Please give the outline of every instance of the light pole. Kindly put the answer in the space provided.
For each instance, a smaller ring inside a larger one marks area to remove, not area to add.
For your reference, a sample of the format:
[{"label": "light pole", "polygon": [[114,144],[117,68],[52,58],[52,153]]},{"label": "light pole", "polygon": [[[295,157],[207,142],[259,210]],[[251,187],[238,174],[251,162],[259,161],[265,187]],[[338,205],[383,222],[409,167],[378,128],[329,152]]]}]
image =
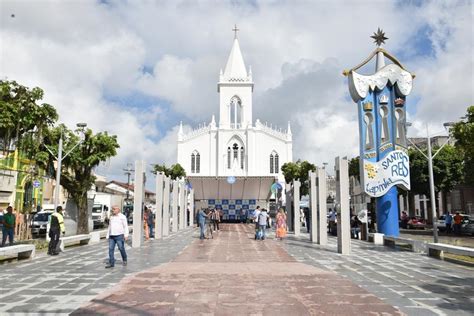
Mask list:
[{"label": "light pole", "polygon": [[[426,124],[427,138],[427,155],[407,137],[409,141],[428,161],[429,180],[430,192],[430,197],[432,213],[433,231],[433,239],[434,243],[438,243],[437,213],[436,209],[435,190],[434,182],[433,165],[433,160],[436,156],[446,144],[448,144],[451,138],[451,135],[448,135],[448,138],[444,144],[433,154],[432,153],[431,143],[431,139],[428,128],[428,124]],[[443,124],[446,129],[455,124],[451,122],[448,122]],[[406,127],[411,126],[412,123],[406,122]]]},{"label": "light pole", "polygon": [[[64,157],[62,156],[63,147],[62,130],[61,132],[58,147],[58,156],[56,157],[57,161],[56,183],[54,195],[54,205],[55,211],[59,204],[60,186],[60,178],[61,174],[62,160],[68,156],[77,146],[83,142],[82,138],[72,149],[68,151]],[[80,132],[84,133],[84,130],[87,125],[86,123],[77,123],[76,125],[79,129]],[[48,151],[54,156],[53,152],[47,147],[45,146]]]},{"label": "light pole", "polygon": [[122,169],[124,170],[126,175],[127,175],[127,183],[126,198],[127,204],[129,200],[129,191],[130,181],[131,173],[135,171],[134,169],[133,171],[132,165],[131,163],[127,163],[127,167],[126,169]]}]

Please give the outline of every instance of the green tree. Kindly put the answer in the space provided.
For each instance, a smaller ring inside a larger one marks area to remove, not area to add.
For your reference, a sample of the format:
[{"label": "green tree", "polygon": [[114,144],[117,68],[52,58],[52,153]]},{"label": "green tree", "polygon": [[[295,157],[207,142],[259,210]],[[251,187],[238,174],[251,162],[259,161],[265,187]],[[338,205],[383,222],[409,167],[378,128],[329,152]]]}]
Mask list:
[{"label": "green tree", "polygon": [[[463,164],[462,157],[456,148],[449,145],[445,145],[433,160],[433,170],[435,189],[436,192],[448,192],[462,180],[462,166]],[[428,163],[427,159],[416,149],[409,149],[410,165],[411,192],[417,194],[423,194],[429,196],[429,184]],[[433,151],[434,154],[437,150],[436,148]]]},{"label": "green tree", "polygon": [[353,176],[357,178],[360,182],[360,171],[359,167],[360,159],[359,157],[356,157],[349,160],[349,176]]},{"label": "green tree", "polygon": [[293,180],[297,180],[301,182],[300,192],[300,197],[309,194],[309,182],[308,175],[309,171],[316,171],[316,166],[313,164],[306,161],[297,160],[295,163],[291,162],[283,164],[281,168],[286,182],[290,184]]},{"label": "green tree", "polygon": [[[93,169],[103,162],[116,155],[119,146],[116,135],[110,135],[106,132],[100,132],[94,135],[91,129],[84,130],[84,138],[80,143],[80,138],[74,131],[70,130],[64,125],[61,125],[47,130],[40,145],[36,148],[31,149],[35,155],[37,162],[43,166],[46,170],[50,170],[52,176],[56,176],[57,170],[55,164],[58,151],[58,147],[59,139],[62,134],[63,142],[63,152],[66,153],[72,150],[69,155],[63,157],[62,164],[60,181],[78,207],[78,219],[77,234],[83,234],[88,233],[88,223],[87,192],[94,183],[95,177],[93,174]],[[52,155],[47,149],[51,149]]]},{"label": "green tree", "polygon": [[456,140],[456,147],[459,151],[463,158],[463,166],[464,182],[471,185],[474,185],[474,106],[470,106],[467,110],[466,119],[455,124],[451,131],[453,136]]},{"label": "green tree", "polygon": [[46,103],[39,104],[39,101],[43,99],[43,90],[37,87],[31,89],[19,84],[14,81],[0,81],[0,147],[4,152],[12,148],[17,148],[22,150],[24,146],[29,147],[32,139],[38,143],[42,136],[45,129],[53,125],[58,118],[58,115],[54,107]]},{"label": "green tree", "polygon": [[156,164],[154,165],[152,173],[156,174],[158,172],[162,172],[167,176],[168,176],[173,180],[180,179],[178,178],[186,177],[186,173],[184,168],[178,163],[172,165],[168,168],[165,164]]}]

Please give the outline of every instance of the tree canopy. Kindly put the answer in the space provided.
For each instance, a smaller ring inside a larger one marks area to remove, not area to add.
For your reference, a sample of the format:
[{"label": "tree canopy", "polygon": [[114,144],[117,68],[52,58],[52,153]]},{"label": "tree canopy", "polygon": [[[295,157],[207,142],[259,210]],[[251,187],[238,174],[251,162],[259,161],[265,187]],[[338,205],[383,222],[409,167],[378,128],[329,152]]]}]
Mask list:
[{"label": "tree canopy", "polygon": [[[51,171],[51,176],[56,176],[57,171],[56,158],[58,154],[58,148],[59,138],[63,137],[63,155],[70,152],[68,156],[63,156],[61,171],[61,184],[68,192],[78,207],[78,224],[77,233],[80,234],[88,233],[88,224],[87,191],[93,186],[95,179],[93,172],[94,168],[103,162],[116,155],[119,146],[116,135],[110,135],[106,132],[101,132],[94,134],[91,129],[85,129],[82,141],[76,132],[70,130],[63,124],[47,130],[40,145],[32,150],[36,150],[35,157],[37,163],[47,170]],[[51,149],[50,153],[47,148]]]},{"label": "tree canopy", "polygon": [[464,182],[471,185],[474,185],[474,105],[469,107],[468,106],[466,117],[465,115],[465,120],[456,123],[453,127],[451,131],[453,137],[457,140],[455,145],[458,150],[459,154],[463,157],[463,168]]},{"label": "tree canopy", "polygon": [[316,171],[316,166],[313,164],[306,161],[297,160],[296,162],[289,162],[282,165],[281,169],[287,183],[291,183],[293,180],[297,180],[301,182],[300,192],[300,196],[309,195],[309,182],[308,175],[309,171]]},{"label": "tree canopy", "polygon": [[[433,170],[435,189],[436,192],[444,191],[447,192],[453,189],[455,185],[459,184],[462,180],[462,156],[459,155],[458,150],[453,146],[445,145],[433,160]],[[417,149],[409,149],[410,165],[411,193],[429,195],[429,184],[428,161]],[[437,148],[433,148],[433,153],[437,152]]]},{"label": "tree canopy", "polygon": [[168,168],[165,164],[156,164],[154,165],[152,173],[156,174],[158,172],[162,172],[167,176],[168,176],[173,180],[180,179],[178,178],[186,177],[186,173],[184,168],[178,163],[172,165]]},{"label": "tree canopy", "polygon": [[[22,149],[25,146],[29,146],[32,139],[36,141],[40,140],[45,130],[57,121],[58,115],[54,107],[46,103],[39,103],[43,98],[43,90],[37,87],[31,89],[19,84],[14,81],[4,81],[0,80],[0,148],[5,151],[16,148]],[[25,140],[28,136],[30,138]]]}]

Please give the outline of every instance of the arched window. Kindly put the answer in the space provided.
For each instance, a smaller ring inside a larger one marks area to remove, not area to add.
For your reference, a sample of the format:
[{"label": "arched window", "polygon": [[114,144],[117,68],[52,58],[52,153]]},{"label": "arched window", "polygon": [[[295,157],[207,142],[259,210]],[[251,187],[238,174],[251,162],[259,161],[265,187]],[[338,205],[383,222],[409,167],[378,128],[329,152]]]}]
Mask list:
[{"label": "arched window", "polygon": [[279,172],[279,156],[274,150],[270,155],[270,172],[271,174],[275,174]]},{"label": "arched window", "polygon": [[244,169],[244,160],[245,154],[244,149],[242,146],[240,149],[241,152],[240,157],[240,165],[241,169]]},{"label": "arched window", "polygon": [[200,155],[198,152],[196,155],[196,173],[200,173]]},{"label": "arched window", "polygon": [[195,155],[194,152],[191,156],[191,173],[195,173]]},{"label": "arched window", "polygon": [[274,158],[274,173],[279,173],[279,157],[277,153],[275,153]]},{"label": "arched window", "polygon": [[273,172],[274,168],[274,158],[273,154],[274,153],[270,154],[270,174],[271,174],[275,173]]},{"label": "arched window", "polygon": [[230,114],[230,120],[231,126],[235,128],[239,128],[240,126],[241,121],[242,103],[239,97],[235,96],[231,99],[229,107],[230,106],[229,112]]},{"label": "arched window", "polygon": [[228,147],[227,152],[227,161],[228,169],[232,168],[231,167],[231,149],[232,148]]},{"label": "arched window", "polygon": [[194,151],[191,156],[191,173],[200,173],[200,156],[199,152],[195,151]]},{"label": "arched window", "polygon": [[232,148],[233,150],[233,160],[238,160],[238,145],[235,143],[234,143]]}]

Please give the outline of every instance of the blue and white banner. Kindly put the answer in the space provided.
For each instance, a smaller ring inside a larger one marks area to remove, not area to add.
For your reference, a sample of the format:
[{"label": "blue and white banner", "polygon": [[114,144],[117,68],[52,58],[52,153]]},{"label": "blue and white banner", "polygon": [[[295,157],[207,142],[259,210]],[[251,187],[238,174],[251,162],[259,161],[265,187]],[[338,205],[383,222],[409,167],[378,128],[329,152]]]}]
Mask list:
[{"label": "blue and white banner", "polygon": [[364,186],[364,190],[370,197],[379,197],[385,194],[389,189],[395,185],[400,186],[407,190],[410,190],[410,182],[409,159],[408,154],[400,150],[396,150],[389,153],[383,158],[377,162],[371,162],[365,159],[363,160]]}]

